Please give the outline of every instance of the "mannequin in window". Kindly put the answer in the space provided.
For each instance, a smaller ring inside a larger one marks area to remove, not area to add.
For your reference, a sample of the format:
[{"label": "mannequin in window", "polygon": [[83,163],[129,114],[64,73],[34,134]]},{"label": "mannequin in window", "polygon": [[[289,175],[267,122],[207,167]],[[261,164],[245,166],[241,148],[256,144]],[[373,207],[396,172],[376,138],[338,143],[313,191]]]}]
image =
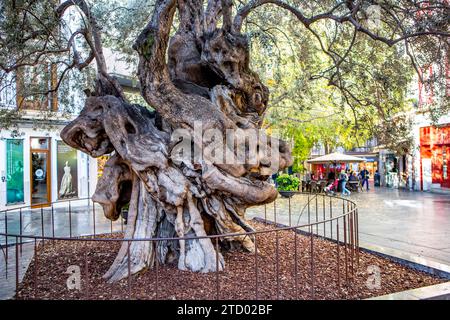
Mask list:
[{"label": "mannequin in window", "polygon": [[59,193],[59,197],[62,198],[68,197],[73,195],[74,193],[73,191],[72,176],[70,172],[71,170],[70,166],[68,165],[68,161],[66,161],[64,169],[64,174],[62,178]]}]

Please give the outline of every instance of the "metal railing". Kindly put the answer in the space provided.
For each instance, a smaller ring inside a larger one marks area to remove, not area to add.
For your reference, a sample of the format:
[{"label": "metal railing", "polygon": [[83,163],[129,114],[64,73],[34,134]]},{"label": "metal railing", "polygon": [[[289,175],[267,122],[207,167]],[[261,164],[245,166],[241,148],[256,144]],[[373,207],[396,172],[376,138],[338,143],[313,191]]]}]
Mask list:
[{"label": "metal railing", "polygon": [[[276,298],[280,299],[280,284],[281,280],[280,263],[283,254],[280,250],[280,232],[291,232],[293,240],[293,272],[292,295],[298,298],[299,256],[298,240],[301,236],[309,241],[308,249],[309,270],[301,270],[308,273],[310,292],[309,298],[315,299],[316,282],[320,276],[316,274],[318,261],[315,252],[317,239],[328,241],[336,246],[334,264],[337,290],[341,290],[342,286],[351,287],[359,262],[358,212],[356,204],[349,199],[319,194],[293,192],[293,198],[279,198],[271,204],[264,205],[264,212],[255,220],[266,225],[265,229],[248,232],[205,236],[201,237],[143,238],[118,238],[105,237],[105,233],[110,234],[124,231],[124,222],[122,218],[115,222],[109,222],[109,228],[105,231],[105,222],[96,217],[96,206],[88,199],[69,200],[52,204],[47,210],[50,218],[45,220],[43,208],[33,211],[40,216],[40,227],[36,234],[24,234],[22,216],[24,210],[33,210],[27,207],[4,211],[5,223],[4,232],[0,234],[6,241],[2,249],[7,271],[9,260],[13,260],[15,273],[16,289],[19,288],[19,267],[24,243],[31,242],[34,249],[34,267],[33,274],[34,294],[38,298],[39,266],[39,256],[48,241],[54,245],[75,241],[85,243],[124,242],[128,244],[127,256],[130,257],[130,245],[136,241],[148,241],[154,247],[161,241],[210,239],[216,250],[215,291],[216,299],[220,299],[221,288],[220,283],[219,256],[221,239],[246,236],[251,237],[255,247],[252,265],[254,293],[251,299],[260,299],[260,288],[262,284],[259,261],[261,257],[258,249],[262,240],[272,239],[274,247],[274,256],[276,283]],[[73,201],[81,202],[86,201],[88,209],[86,219],[93,221],[89,226],[91,233],[78,234],[73,228]],[[55,222],[62,211],[67,214],[68,236],[56,236]],[[153,269],[145,271],[154,273],[155,281],[155,299],[166,296],[160,292],[159,277],[162,267],[155,258],[156,263]],[[11,232],[8,228],[8,215],[19,214],[19,232]],[[84,276],[89,278],[89,266],[96,252],[84,252]],[[129,299],[133,298],[133,285],[130,262],[129,261],[127,282]],[[88,298],[92,289],[86,284],[84,297]],[[13,257],[8,256],[8,247],[15,246]],[[297,223],[293,225],[293,218],[297,218]],[[96,237],[101,232],[104,237]],[[296,202],[301,199],[300,205]]]}]

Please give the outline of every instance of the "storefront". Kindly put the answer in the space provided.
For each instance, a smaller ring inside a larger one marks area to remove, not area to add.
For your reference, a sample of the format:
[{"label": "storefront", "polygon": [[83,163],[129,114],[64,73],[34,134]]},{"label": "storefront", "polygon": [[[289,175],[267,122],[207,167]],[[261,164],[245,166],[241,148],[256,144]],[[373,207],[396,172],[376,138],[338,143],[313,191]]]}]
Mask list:
[{"label": "storefront", "polygon": [[[363,163],[355,164],[355,166],[351,169],[358,172],[363,170],[364,168],[369,171],[369,175],[371,180],[374,177],[375,173],[378,169],[378,163],[377,159],[371,158],[366,158],[366,161]],[[355,169],[355,167],[356,166],[357,169]]]},{"label": "storefront", "polygon": [[14,134],[5,130],[0,134],[0,210],[27,205],[35,208],[48,206],[53,202],[69,199],[76,199],[89,197],[94,192],[97,179],[97,161],[64,143],[58,135],[62,126],[53,130],[38,130],[28,127],[20,128],[20,135]]},{"label": "storefront", "polygon": [[431,126],[420,128],[420,164],[421,186],[422,191],[425,184],[437,185],[442,188],[450,188],[450,171],[449,167],[450,151],[450,124],[446,124],[437,127]]}]

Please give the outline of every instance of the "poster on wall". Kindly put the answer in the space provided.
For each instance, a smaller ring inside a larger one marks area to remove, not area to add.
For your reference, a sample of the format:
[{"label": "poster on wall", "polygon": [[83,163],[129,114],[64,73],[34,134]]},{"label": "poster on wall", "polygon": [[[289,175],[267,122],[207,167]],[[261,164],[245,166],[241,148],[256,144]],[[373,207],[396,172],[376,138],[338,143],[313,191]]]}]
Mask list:
[{"label": "poster on wall", "polygon": [[6,141],[7,151],[6,149],[7,169],[6,179],[7,189],[7,203],[10,204],[16,203],[20,203],[24,202],[24,185],[23,146],[23,140],[19,139],[9,139]]},{"label": "poster on wall", "polygon": [[58,198],[61,199],[74,198],[78,196],[78,188],[77,181],[78,183],[77,171],[77,150],[69,146],[61,141],[57,141],[57,169],[58,191]]}]

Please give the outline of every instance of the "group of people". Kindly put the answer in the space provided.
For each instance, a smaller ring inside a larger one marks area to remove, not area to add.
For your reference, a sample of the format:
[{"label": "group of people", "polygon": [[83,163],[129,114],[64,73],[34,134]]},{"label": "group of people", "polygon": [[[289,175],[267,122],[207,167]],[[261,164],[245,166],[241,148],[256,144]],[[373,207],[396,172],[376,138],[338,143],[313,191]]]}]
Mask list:
[{"label": "group of people", "polygon": [[337,179],[334,172],[330,172],[328,177],[330,182],[328,186],[325,188],[325,192],[333,192],[338,190],[338,186],[340,186],[340,189],[343,196],[348,196],[352,193],[347,187],[347,183],[350,181],[361,181],[362,187],[366,186],[366,189],[369,190],[369,180],[370,174],[368,170],[364,167],[357,176],[355,172],[348,169],[346,170],[342,169]]},{"label": "group of people", "polygon": [[[346,169],[341,170],[338,174],[334,171],[330,171],[325,179],[329,182],[328,183],[324,190],[327,193],[337,193],[339,189],[343,196],[347,196],[351,194],[351,192],[348,187],[349,182],[356,181],[360,181],[362,188],[366,187],[366,190],[369,190],[369,182],[370,174],[366,167],[362,167],[364,168],[358,173],[354,171],[349,169],[345,170]],[[325,178],[321,172],[318,177],[312,172],[306,174],[304,178],[306,182],[324,180]],[[377,173],[375,173],[375,180],[377,177]]]}]

